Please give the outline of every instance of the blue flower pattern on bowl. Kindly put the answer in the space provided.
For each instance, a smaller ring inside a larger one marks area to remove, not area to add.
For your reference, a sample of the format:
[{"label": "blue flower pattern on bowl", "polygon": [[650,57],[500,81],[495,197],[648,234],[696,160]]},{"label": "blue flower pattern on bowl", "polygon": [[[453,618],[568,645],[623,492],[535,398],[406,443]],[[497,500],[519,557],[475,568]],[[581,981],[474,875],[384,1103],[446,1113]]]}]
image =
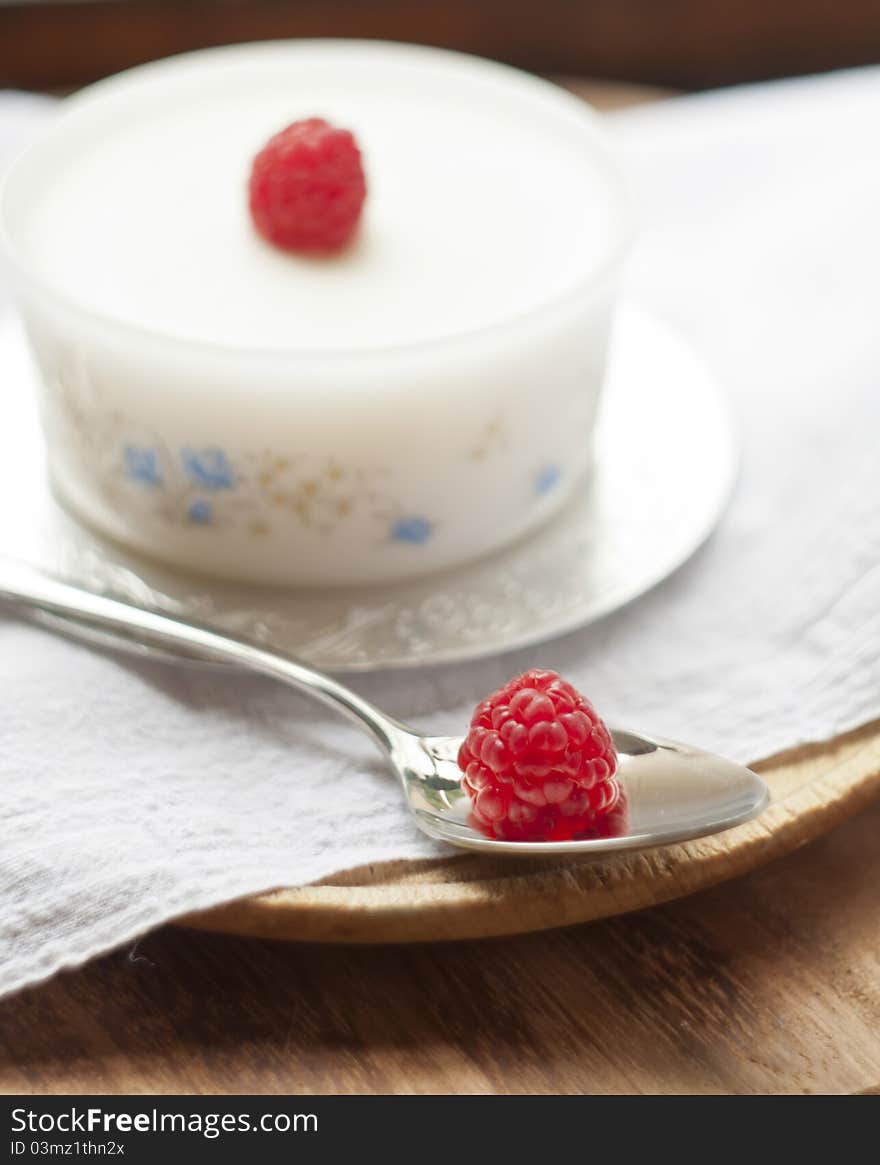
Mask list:
[{"label": "blue flower pattern on bowl", "polygon": [[[267,488],[274,489],[274,478],[266,479],[262,493],[254,488],[254,473],[239,474],[226,451],[218,447],[184,446],[176,459],[159,441],[157,446],[126,443],[122,447],[124,473],[127,479],[144,488],[160,491],[167,499],[163,507],[168,517],[200,526],[216,525],[222,519],[223,523],[245,519],[255,533],[266,533],[269,515],[265,509]],[[414,546],[424,546],[434,537],[435,527],[431,519],[418,513],[392,517],[385,511],[389,538],[393,541]],[[532,480],[535,495],[542,496],[554,491],[562,481],[562,471],[558,466],[550,464],[540,469]],[[237,499],[230,512],[228,504],[219,512],[214,500],[202,496],[223,491],[234,493]],[[312,495],[316,487],[310,479],[301,486],[304,493],[294,511],[299,512]],[[336,509],[341,520],[351,512],[351,502],[337,500]],[[338,479],[341,473],[335,468],[330,478]],[[282,496],[276,493],[273,499],[276,505]],[[276,465],[289,463],[276,461]]]},{"label": "blue flower pattern on bowl", "polygon": [[157,488],[162,486],[163,480],[159,457],[156,450],[148,447],[143,447],[129,444],[125,446],[123,453],[125,470],[129,479],[143,486],[150,488]]},{"label": "blue flower pattern on bowl", "polygon": [[429,520],[420,516],[411,516],[397,519],[391,527],[391,536],[393,540],[418,545],[426,543],[430,538],[433,532],[433,526]]},{"label": "blue flower pattern on bowl", "polygon": [[191,522],[201,525],[206,525],[211,523],[213,519],[213,508],[211,502],[204,499],[198,499],[191,503],[188,509],[188,516]]},{"label": "blue flower pattern on bowl", "polygon": [[562,477],[561,469],[554,465],[550,465],[541,469],[537,475],[535,482],[535,489],[537,494],[544,495],[552,491],[560,484]]},{"label": "blue flower pattern on bowl", "polygon": [[181,451],[182,461],[187,474],[194,483],[205,489],[213,491],[233,489],[235,485],[235,475],[231,464],[225,452],[217,447],[197,450],[187,447]]},{"label": "blue flower pattern on bowl", "polygon": [[[295,526],[314,535],[344,534],[350,522],[356,531],[368,520],[379,537],[376,546],[395,542],[418,548],[434,542],[437,529],[436,517],[406,510],[406,498],[395,494],[392,466],[317,453],[286,440],[283,446],[228,450],[210,444],[169,444],[162,434],[104,406],[99,389],[74,354],[63,361],[52,377],[58,388],[59,416],[69,442],[109,504],[132,512],[133,519],[179,526],[199,526],[212,532],[237,528],[256,536],[281,535]],[[567,475],[557,462],[546,461],[525,471],[523,484],[536,501],[557,490]],[[461,461],[484,461],[509,444],[502,418],[496,418],[482,430],[476,447],[460,449]]]}]

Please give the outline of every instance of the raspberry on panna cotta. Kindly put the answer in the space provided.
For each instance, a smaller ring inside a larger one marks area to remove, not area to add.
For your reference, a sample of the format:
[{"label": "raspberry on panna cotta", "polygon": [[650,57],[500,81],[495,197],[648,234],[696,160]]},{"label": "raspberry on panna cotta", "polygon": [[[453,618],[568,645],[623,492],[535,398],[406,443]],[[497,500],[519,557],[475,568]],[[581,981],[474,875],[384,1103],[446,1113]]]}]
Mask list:
[{"label": "raspberry on panna cotta", "polygon": [[618,759],[610,733],[588,700],[554,671],[530,670],[509,682],[477,705],[457,760],[464,775],[463,784],[473,803],[472,819],[478,828],[489,836],[505,840],[567,840],[589,836],[608,836],[620,832],[625,822],[625,801],[616,775]]},{"label": "raspberry on panna cotta", "polygon": [[273,136],[254,158],[248,188],[250,213],[257,231],[270,242],[285,250],[307,254],[329,253],[340,250],[350,241],[357,227],[366,194],[366,183],[359,149],[351,131],[334,127],[323,118],[309,118],[294,122]]}]

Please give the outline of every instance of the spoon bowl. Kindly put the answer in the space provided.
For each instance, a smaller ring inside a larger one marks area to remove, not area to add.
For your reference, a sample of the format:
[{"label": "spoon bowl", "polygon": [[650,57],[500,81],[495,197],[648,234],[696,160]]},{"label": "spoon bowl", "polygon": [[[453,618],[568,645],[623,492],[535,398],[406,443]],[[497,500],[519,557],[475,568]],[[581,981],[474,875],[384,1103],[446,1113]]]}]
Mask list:
[{"label": "spoon bowl", "polygon": [[427,737],[390,717],[332,677],[287,654],[272,650],[261,643],[130,604],[63,581],[22,563],[0,560],[0,603],[56,631],[77,635],[94,646],[133,649],[168,662],[200,662],[230,666],[261,673],[309,694],[357,722],[376,741],[401,781],[407,805],[418,827],[429,836],[461,848],[520,857],[599,856],[613,851],[645,849],[721,832],[754,817],[769,804],[769,792],[762,779],[743,766],[693,747],[620,729],[611,729],[619,760],[618,776],[624,796],[625,811],[615,815],[616,828],[605,835],[565,841],[510,841],[488,837],[470,823],[470,804],[457,763],[461,737]]},{"label": "spoon bowl", "polygon": [[619,831],[607,836],[561,841],[514,841],[489,838],[470,823],[470,799],[461,784],[462,775],[456,759],[462,739],[454,737],[413,737],[400,743],[390,756],[403,784],[409,806],[418,826],[429,836],[466,849],[523,857],[598,856],[614,851],[646,849],[713,834],[733,827],[759,814],[770,801],[765,781],[747,768],[713,754],[677,742],[652,738],[620,729],[611,729],[619,764],[617,775],[627,809]]}]

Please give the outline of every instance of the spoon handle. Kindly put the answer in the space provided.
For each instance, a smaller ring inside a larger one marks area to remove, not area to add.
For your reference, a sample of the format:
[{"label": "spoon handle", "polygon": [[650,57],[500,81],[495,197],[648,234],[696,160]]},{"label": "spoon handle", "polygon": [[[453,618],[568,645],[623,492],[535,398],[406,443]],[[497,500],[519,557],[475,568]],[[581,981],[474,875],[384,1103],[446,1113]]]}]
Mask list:
[{"label": "spoon handle", "polygon": [[100,594],[57,579],[33,566],[0,558],[0,603],[30,617],[49,616],[49,626],[70,623],[89,629],[108,632],[103,641],[108,646],[121,641],[169,650],[180,656],[230,664],[277,679],[333,707],[366,728],[387,753],[406,728],[335,679],[286,653],[276,652],[251,639],[221,631],[208,625],[193,623]]}]

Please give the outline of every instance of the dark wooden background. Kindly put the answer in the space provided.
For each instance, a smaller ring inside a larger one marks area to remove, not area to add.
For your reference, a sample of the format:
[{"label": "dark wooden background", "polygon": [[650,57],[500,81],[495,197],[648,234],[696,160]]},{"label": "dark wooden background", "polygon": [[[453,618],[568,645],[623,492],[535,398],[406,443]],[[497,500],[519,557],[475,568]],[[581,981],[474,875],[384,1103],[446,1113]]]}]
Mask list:
[{"label": "dark wooden background", "polygon": [[710,0],[81,0],[0,0],[0,84],[37,88],[71,87],[146,60],[198,47],[254,39],[307,36],[353,36],[404,40],[439,45],[496,57],[540,72],[599,77],[680,88],[697,88],[880,61],[880,0],[733,0],[729,4]]}]

